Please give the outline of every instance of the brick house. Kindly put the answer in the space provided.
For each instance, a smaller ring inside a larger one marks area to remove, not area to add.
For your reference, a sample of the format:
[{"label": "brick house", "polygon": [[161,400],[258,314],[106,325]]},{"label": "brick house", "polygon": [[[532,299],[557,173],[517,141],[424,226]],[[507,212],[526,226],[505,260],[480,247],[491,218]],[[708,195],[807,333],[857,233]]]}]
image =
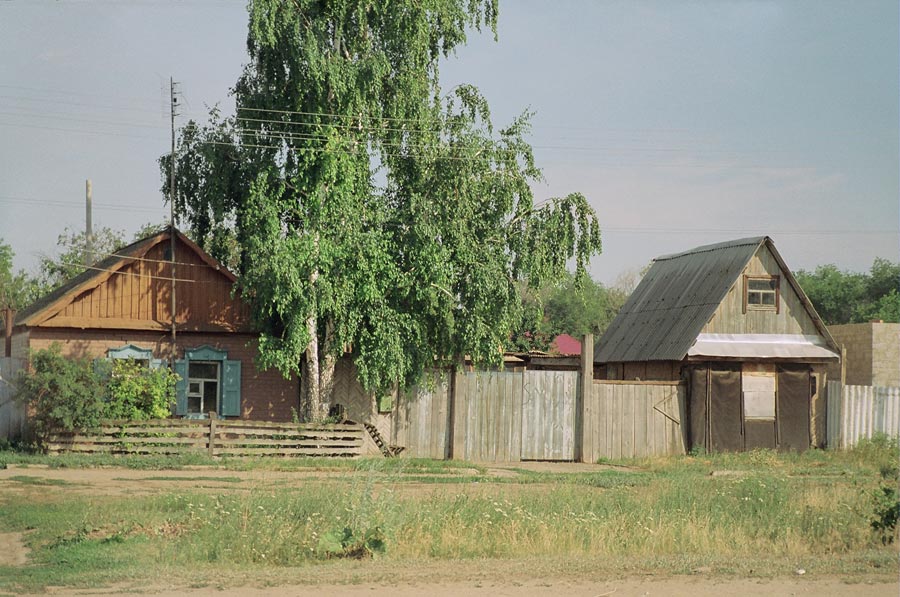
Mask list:
[{"label": "brick house", "polygon": [[[12,332],[12,357],[26,358],[29,350],[44,349],[57,342],[66,357],[131,358],[147,362],[148,366],[162,366],[174,360],[174,368],[182,378],[177,387],[176,415],[200,416],[213,411],[222,417],[280,421],[289,421],[299,402],[299,381],[296,375],[287,380],[276,370],[259,371],[255,365],[258,336],[251,327],[248,308],[234,288],[236,276],[179,231],[175,230],[174,261],[172,257],[172,227],[136,242],[108,256],[17,314]],[[172,340],[172,290],[175,294],[175,334]]]}]

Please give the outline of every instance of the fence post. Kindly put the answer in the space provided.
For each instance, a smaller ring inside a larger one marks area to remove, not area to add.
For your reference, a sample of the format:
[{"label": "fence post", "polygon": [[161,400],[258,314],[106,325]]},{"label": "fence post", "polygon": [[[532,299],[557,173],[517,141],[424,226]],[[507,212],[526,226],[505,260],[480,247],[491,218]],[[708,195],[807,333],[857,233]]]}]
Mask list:
[{"label": "fence post", "polygon": [[575,461],[584,462],[586,457],[593,462],[593,456],[585,447],[585,421],[588,408],[587,405],[591,398],[593,383],[593,335],[589,333],[583,336],[580,363],[580,384],[576,393],[575,416]]},{"label": "fence post", "polygon": [[208,452],[209,457],[212,458],[214,455],[214,447],[216,431],[217,414],[212,411],[209,414],[209,429]]}]

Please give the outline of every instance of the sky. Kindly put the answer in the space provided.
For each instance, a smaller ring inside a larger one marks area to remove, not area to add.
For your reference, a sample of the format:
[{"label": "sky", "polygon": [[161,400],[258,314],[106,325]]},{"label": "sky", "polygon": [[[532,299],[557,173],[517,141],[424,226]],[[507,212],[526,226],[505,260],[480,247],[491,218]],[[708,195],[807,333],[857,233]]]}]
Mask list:
[{"label": "sky", "polygon": [[[526,110],[534,112],[531,140],[545,179],[533,187],[537,201],[578,191],[587,197],[600,219],[604,251],[591,261],[591,274],[606,285],[630,277],[657,256],[734,238],[769,234],[792,270],[831,263],[848,270],[867,271],[876,256],[898,261],[900,240],[900,10],[896,1],[846,0],[702,1],[501,0],[498,34],[472,32],[466,45],[441,64],[441,84],[447,89],[464,82],[477,85],[490,102],[494,124],[501,127]],[[83,230],[85,179],[93,183],[93,224],[123,231],[129,239],[142,225],[166,219],[157,158],[169,150],[168,84],[173,76],[181,93],[177,127],[217,104],[228,114],[234,109],[229,92],[246,60],[246,3],[242,0],[0,0],[0,239],[14,248],[16,267],[34,271],[41,254],[53,255],[63,229]]]}]

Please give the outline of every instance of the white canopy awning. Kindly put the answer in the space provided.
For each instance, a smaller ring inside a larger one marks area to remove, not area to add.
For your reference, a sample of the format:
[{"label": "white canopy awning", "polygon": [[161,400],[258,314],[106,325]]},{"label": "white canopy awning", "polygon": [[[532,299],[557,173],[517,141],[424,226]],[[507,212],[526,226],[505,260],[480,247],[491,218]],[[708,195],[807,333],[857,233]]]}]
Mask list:
[{"label": "white canopy awning", "polygon": [[688,350],[688,356],[731,358],[742,358],[839,359],[839,354],[829,348],[823,337],[812,335],[757,334],[700,334],[692,347]]}]

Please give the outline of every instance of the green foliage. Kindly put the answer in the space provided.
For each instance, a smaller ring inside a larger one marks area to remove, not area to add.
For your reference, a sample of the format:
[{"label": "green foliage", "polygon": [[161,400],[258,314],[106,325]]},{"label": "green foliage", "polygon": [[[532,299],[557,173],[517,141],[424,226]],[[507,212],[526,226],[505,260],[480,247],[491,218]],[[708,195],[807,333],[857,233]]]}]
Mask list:
[{"label": "green foliage", "polygon": [[131,360],[97,361],[62,357],[60,345],[54,343],[49,349],[34,351],[30,354],[30,368],[19,373],[16,400],[30,409],[33,414],[31,418],[39,437],[52,430],[74,431],[95,428],[104,419],[144,420],[168,417],[175,398],[175,383],[178,377],[166,368],[150,369]]},{"label": "green foliage", "polygon": [[58,287],[85,270],[84,265],[86,257],[89,263],[96,263],[127,244],[124,238],[124,232],[105,227],[99,227],[93,231],[93,243],[90,256],[86,255],[88,251],[85,232],[72,230],[65,228],[58,238],[57,243],[60,251],[55,255],[42,255],[40,262],[40,267],[42,282],[48,289]]},{"label": "green foliage", "polygon": [[62,356],[60,346],[54,343],[50,348],[32,352],[30,356],[30,368],[19,373],[15,399],[27,407],[32,414],[30,418],[37,433],[41,435],[53,429],[72,431],[97,426],[103,415],[105,406],[103,386],[101,380],[94,372],[92,361],[84,359],[69,359]]},{"label": "green foliage", "polygon": [[143,420],[166,418],[171,414],[171,409],[175,401],[175,386],[178,376],[166,367],[152,369],[130,359],[115,359],[108,365],[110,369],[106,385],[107,399],[104,418],[116,419]]},{"label": "green foliage", "polygon": [[584,334],[591,333],[599,340],[627,298],[627,293],[617,288],[607,287],[587,277],[582,281],[580,289],[574,275],[568,273],[559,282],[551,284],[536,292],[522,289],[523,313],[521,323],[512,333],[510,350],[548,350],[553,339],[560,334],[568,334],[580,340]]},{"label": "green foliage", "polygon": [[820,265],[812,272],[802,270],[796,271],[796,278],[823,320],[828,325],[866,322],[876,318],[889,322],[900,322],[900,265],[881,258],[876,258],[868,274],[842,271],[833,265]]},{"label": "green foliage", "polygon": [[900,518],[900,498],[895,483],[891,484],[883,484],[873,493],[873,516],[870,522],[870,526],[878,535],[883,544],[893,543],[896,535],[897,523]]},{"label": "green foliage", "polygon": [[[474,87],[463,85],[444,95],[439,88],[438,62],[465,41],[469,31],[496,27],[497,0],[443,0],[431,3],[300,0],[254,0],[249,3],[248,63],[234,89],[237,114],[226,119],[213,109],[208,125],[190,124],[182,133],[175,167],[177,183],[176,211],[187,221],[197,241],[221,260],[238,262],[242,289],[261,331],[260,365],[297,372],[305,360],[317,369],[324,358],[337,356],[350,346],[363,386],[374,391],[414,383],[426,367],[449,364],[468,354],[478,363],[500,364],[502,351],[524,311],[517,287],[540,288],[565,274],[567,262],[574,261],[577,280],[584,281],[587,261],[601,249],[598,221],[584,196],[577,193],[536,206],[529,184],[542,179],[527,141],[528,114],[495,132],[486,101]],[[171,157],[159,160],[166,182]]]},{"label": "green foliage", "polygon": [[317,551],[324,556],[331,558],[335,557],[356,558],[370,557],[376,553],[384,553],[386,549],[385,535],[379,527],[369,529],[361,535],[355,533],[348,525],[340,529],[334,529],[327,532],[320,537],[317,547]]},{"label": "green foliage", "polygon": [[18,310],[22,309],[40,296],[44,289],[40,282],[22,270],[17,273],[13,272],[13,263],[14,253],[11,247],[0,239],[0,323],[4,322],[2,310],[8,307]]}]

